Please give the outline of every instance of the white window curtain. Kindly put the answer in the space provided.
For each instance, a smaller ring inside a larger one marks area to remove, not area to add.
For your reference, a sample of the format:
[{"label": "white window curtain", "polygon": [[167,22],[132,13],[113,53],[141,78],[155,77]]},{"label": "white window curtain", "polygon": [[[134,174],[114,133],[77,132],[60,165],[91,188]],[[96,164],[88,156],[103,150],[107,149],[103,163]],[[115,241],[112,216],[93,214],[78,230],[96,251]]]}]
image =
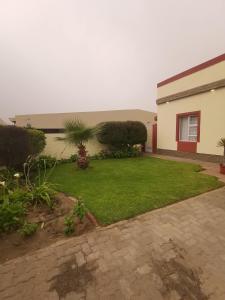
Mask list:
[{"label": "white window curtain", "polygon": [[180,140],[183,141],[188,141],[188,117],[181,117],[180,120]]},{"label": "white window curtain", "polygon": [[186,117],[181,117],[179,123],[179,129],[180,135],[179,140],[182,141],[187,141],[196,142],[197,140],[197,134],[198,122],[198,118],[195,116],[184,116]]}]

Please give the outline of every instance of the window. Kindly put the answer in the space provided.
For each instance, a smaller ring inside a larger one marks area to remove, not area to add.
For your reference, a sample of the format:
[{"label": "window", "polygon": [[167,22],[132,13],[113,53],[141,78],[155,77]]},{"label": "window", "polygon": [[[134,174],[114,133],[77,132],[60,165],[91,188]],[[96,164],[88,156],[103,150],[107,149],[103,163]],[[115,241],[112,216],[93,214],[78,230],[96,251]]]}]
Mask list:
[{"label": "window", "polygon": [[183,152],[197,153],[197,143],[200,142],[200,126],[201,112],[199,111],[195,111],[191,112],[179,113],[176,116],[176,135],[177,147],[177,151],[182,152]]},{"label": "window", "polygon": [[187,116],[183,116],[179,118],[179,140],[182,141],[197,142],[198,128],[198,117],[194,115],[189,115]]}]

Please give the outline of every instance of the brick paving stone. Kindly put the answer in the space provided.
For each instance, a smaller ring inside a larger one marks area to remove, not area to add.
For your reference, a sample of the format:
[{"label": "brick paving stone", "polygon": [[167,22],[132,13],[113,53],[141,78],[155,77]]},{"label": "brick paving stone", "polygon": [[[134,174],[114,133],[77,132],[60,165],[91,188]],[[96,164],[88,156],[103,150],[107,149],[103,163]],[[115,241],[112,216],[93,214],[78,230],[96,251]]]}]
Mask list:
[{"label": "brick paving stone", "polygon": [[86,261],[83,253],[81,252],[79,252],[75,254],[76,260],[78,267],[80,267],[86,263]]},{"label": "brick paving stone", "polygon": [[150,273],[150,272],[152,268],[148,265],[146,264],[142,266],[137,268],[137,272],[142,275]]},{"label": "brick paving stone", "polygon": [[[50,246],[25,256],[14,259],[0,265],[0,299],[24,300],[57,299],[86,299],[90,300],[101,299],[134,299],[173,300],[178,299],[219,300],[225,299],[225,188],[216,190],[155,211],[150,212],[129,220],[117,223],[103,228],[99,228],[82,236],[60,241]],[[184,297],[182,287],[187,286]]]}]

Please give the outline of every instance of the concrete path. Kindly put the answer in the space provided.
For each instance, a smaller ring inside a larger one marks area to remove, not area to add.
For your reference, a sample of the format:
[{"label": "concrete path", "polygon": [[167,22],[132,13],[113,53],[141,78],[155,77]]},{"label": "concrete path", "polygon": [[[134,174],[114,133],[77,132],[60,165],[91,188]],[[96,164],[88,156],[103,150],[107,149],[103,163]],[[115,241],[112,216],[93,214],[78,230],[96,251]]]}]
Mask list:
[{"label": "concrete path", "polygon": [[209,299],[220,300],[225,300],[225,187],[215,191],[195,197],[173,205],[147,213],[131,220],[121,222],[105,228],[100,228],[83,236],[61,241],[51,246],[20,258],[12,260],[0,266],[0,299],[24,300],[65,299],[118,299],[179,300],[205,300]]}]

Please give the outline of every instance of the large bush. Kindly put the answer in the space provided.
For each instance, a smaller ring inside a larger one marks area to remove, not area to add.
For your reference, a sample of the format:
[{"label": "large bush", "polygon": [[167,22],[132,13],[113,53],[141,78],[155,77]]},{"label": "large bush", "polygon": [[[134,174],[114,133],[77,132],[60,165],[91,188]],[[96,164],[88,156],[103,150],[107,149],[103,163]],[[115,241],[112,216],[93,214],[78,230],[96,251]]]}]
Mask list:
[{"label": "large bush", "polygon": [[144,124],[138,121],[133,121],[117,122],[113,121],[115,122],[106,122],[99,125],[99,130],[97,136],[99,142],[106,145],[110,146],[111,148],[120,149],[121,149],[133,146],[133,145],[142,144],[142,145],[146,142],[147,138],[147,130]]},{"label": "large bush", "polygon": [[24,163],[30,153],[29,140],[29,135],[27,130],[23,128],[14,126],[0,126],[0,164],[10,168],[16,168]]},{"label": "large bush", "polygon": [[27,159],[29,155],[35,156],[42,152],[46,144],[46,139],[44,133],[41,131],[36,129],[16,127],[17,126],[0,126],[0,165],[3,165],[9,168],[17,168],[22,166],[22,165]]},{"label": "large bush", "polygon": [[44,132],[40,130],[34,129],[28,128],[30,129],[27,129],[29,136],[29,151],[31,155],[37,155],[41,153],[43,151],[46,144],[46,138]]}]

